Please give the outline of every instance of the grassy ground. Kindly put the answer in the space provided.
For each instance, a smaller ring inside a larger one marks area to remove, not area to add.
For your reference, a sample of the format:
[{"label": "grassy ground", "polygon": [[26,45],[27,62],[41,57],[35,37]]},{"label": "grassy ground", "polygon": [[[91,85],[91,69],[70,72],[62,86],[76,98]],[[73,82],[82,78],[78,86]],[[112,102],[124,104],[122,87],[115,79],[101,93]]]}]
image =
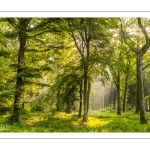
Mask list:
[{"label": "grassy ground", "polygon": [[[10,115],[1,115],[0,118],[0,132],[150,132],[150,123],[148,120],[148,124],[141,125],[139,119],[139,114],[135,114],[134,112],[130,112],[122,113],[122,115],[116,115],[116,113],[94,111],[90,111],[89,114],[88,122],[83,124],[82,119],[83,118],[78,118],[77,113],[65,114],[67,113],[55,113],[57,114],[53,115],[50,113],[30,113],[25,115],[21,115],[20,122],[21,123],[17,124],[10,125],[6,122],[7,118]],[[147,116],[149,120],[150,117],[150,112],[147,112]]]}]

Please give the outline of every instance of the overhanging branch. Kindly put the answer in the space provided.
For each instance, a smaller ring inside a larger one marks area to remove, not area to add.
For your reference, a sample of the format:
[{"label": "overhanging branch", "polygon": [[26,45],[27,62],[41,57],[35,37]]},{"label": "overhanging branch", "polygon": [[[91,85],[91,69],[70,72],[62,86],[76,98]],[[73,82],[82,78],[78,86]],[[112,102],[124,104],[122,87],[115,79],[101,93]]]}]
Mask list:
[{"label": "overhanging branch", "polygon": [[121,35],[125,43],[130,49],[131,50],[136,53],[138,52],[127,42],[127,41],[124,31],[123,32],[122,20],[119,18],[121,25],[121,32],[122,34]]},{"label": "overhanging branch", "polygon": [[141,51],[143,56],[146,52],[147,52],[150,46],[150,40],[147,33],[145,28],[144,27],[141,22],[141,18],[137,18],[138,22],[138,25],[143,33],[146,41],[146,44],[142,47]]}]

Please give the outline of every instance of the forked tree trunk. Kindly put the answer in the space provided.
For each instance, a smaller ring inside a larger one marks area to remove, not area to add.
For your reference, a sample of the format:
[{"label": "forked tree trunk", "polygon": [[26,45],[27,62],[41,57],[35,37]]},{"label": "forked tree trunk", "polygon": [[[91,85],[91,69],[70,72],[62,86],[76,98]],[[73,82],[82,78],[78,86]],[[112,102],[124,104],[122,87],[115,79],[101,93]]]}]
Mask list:
[{"label": "forked tree trunk", "polygon": [[136,103],[136,112],[138,113],[139,109],[140,111],[140,124],[147,124],[147,119],[145,109],[144,94],[143,77],[142,63],[142,59],[143,55],[147,52],[150,47],[150,39],[148,35],[148,31],[147,33],[145,26],[142,25],[142,23],[141,18],[137,18],[139,28],[140,28],[144,36],[145,40],[146,43],[143,45],[141,49],[136,49],[131,45],[127,42],[125,34],[123,30],[122,24],[122,20],[121,23],[121,30],[124,41],[129,47],[131,51],[132,50],[137,56],[137,65],[136,63],[137,67],[137,86]]},{"label": "forked tree trunk", "polygon": [[147,124],[147,120],[145,108],[144,93],[143,77],[142,64],[142,55],[139,51],[137,54],[137,69],[138,77],[137,75],[138,79],[138,87],[137,85],[138,91],[138,96],[140,100],[140,124]]},{"label": "forked tree trunk", "polygon": [[[83,62],[83,81],[84,79],[83,84],[84,88],[83,89],[83,106],[84,108],[83,121],[86,122],[88,121],[88,107],[87,109],[88,105],[88,64],[89,66],[88,62],[88,58],[90,55],[90,51],[89,46],[90,48],[90,42],[91,38],[89,30],[92,29],[88,27],[91,27],[90,24],[89,20],[87,20],[83,18],[82,17],[79,21],[79,25],[81,26],[84,25],[86,26],[83,26],[84,28],[78,30],[78,34],[77,36],[75,35],[73,31],[71,31],[70,35],[71,35],[80,54]],[[72,28],[72,24],[68,21],[68,24],[70,28]],[[75,28],[77,27],[73,25],[74,29]],[[79,41],[80,38],[80,43]],[[78,36],[78,39],[77,37]]]}]

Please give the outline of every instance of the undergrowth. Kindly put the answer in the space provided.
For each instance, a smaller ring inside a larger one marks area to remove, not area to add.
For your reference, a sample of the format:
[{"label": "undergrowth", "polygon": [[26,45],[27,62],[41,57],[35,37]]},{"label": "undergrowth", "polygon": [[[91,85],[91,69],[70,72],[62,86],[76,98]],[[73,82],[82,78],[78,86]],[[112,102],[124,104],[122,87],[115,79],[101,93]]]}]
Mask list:
[{"label": "undergrowth", "polygon": [[[1,115],[0,118],[0,132],[81,132],[101,132],[99,133],[108,132],[138,132],[150,132],[150,122],[148,121],[148,124],[140,124],[139,116],[140,115],[133,112],[132,111],[123,113],[121,115],[117,115],[115,114],[117,113],[113,112],[112,112],[90,111],[89,113],[88,122],[84,122],[83,123],[82,118],[78,118],[78,114],[74,112],[74,113],[67,114],[63,112],[55,113],[54,115],[50,113],[41,113],[35,112],[37,113],[22,114],[20,117],[20,123],[18,123],[11,125],[7,123],[7,119],[10,115]],[[150,119],[150,112],[147,112],[147,118]]]}]

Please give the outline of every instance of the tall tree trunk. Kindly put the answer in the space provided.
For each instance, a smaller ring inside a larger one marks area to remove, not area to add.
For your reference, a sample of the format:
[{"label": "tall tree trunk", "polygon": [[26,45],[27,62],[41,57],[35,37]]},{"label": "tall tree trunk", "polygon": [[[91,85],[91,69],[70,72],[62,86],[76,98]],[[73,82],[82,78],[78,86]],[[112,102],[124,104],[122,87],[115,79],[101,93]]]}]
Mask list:
[{"label": "tall tree trunk", "polygon": [[118,75],[117,78],[117,115],[121,115],[121,111],[120,98],[120,75]]},{"label": "tall tree trunk", "polygon": [[[56,109],[58,111],[60,111],[60,89],[61,88],[57,87],[57,93],[56,98],[57,96],[56,100],[57,98]],[[58,73],[57,78],[57,85],[59,85],[59,77],[60,79],[59,70],[59,65],[57,65],[57,75]]]},{"label": "tall tree trunk", "polygon": [[112,99],[112,91],[110,92],[109,101],[109,107],[111,107]]},{"label": "tall tree trunk", "polygon": [[109,107],[111,107],[113,99],[113,94],[114,94],[112,86],[112,81],[111,83],[110,89],[109,102]]},{"label": "tall tree trunk", "polygon": [[136,81],[136,94],[135,107],[136,110],[135,110],[137,114],[139,113],[140,109],[140,103],[139,90],[139,77],[138,66],[139,62],[138,61],[139,61],[138,56],[138,54],[136,54],[137,56],[137,60],[136,70],[137,74],[136,72],[137,76]]},{"label": "tall tree trunk", "polygon": [[87,122],[88,120],[88,98],[89,100],[88,93],[89,95],[88,86],[88,82],[89,84],[88,79],[88,75],[89,63],[90,49],[90,40],[91,38],[88,32],[85,30],[85,38],[86,42],[85,43],[86,49],[86,53],[87,53],[84,59],[84,112],[83,121]]},{"label": "tall tree trunk", "polygon": [[143,78],[142,62],[142,58],[145,53],[149,50],[150,44],[150,39],[148,35],[148,31],[147,33],[146,28],[142,23],[141,18],[137,18],[139,28],[140,28],[144,36],[145,40],[146,43],[143,45],[141,49],[135,49],[132,45],[131,46],[128,42],[126,38],[125,33],[123,30],[122,24],[122,20],[121,23],[121,30],[123,38],[125,43],[130,49],[131,50],[136,53],[137,57],[137,86],[136,103],[136,110],[137,114],[140,108],[140,123],[143,124],[147,124],[147,120],[145,111],[144,96]]},{"label": "tall tree trunk", "polygon": [[17,76],[16,85],[16,89],[14,102],[14,106],[13,113],[11,119],[11,121],[15,122],[19,122],[19,116],[20,108],[20,104],[22,92],[23,80],[21,74],[22,73],[23,73],[22,65],[23,67],[24,65],[24,55],[26,43],[26,37],[27,39],[26,32],[26,28],[30,20],[31,19],[26,19],[22,18],[20,19],[19,30],[19,45],[18,62]]},{"label": "tall tree trunk", "polygon": [[[76,38],[76,36],[72,30],[70,34],[71,35],[80,54],[83,62],[83,81],[84,79],[83,84],[84,87],[83,92],[83,100],[84,104],[83,102],[84,110],[83,121],[87,122],[88,118],[88,108],[87,110],[88,102],[88,64],[89,66],[88,62],[88,58],[90,55],[90,49],[89,51],[91,37],[90,33],[91,27],[91,23],[89,19],[80,18],[79,20],[80,24],[79,22],[80,28],[82,25],[86,25],[82,27],[84,28],[78,30],[77,34],[78,38]],[[72,25],[70,21],[68,21],[68,24],[71,29],[72,27]],[[77,27],[75,26],[73,25],[73,27]],[[79,40],[80,38],[80,42],[78,42]]]},{"label": "tall tree trunk", "polygon": [[125,85],[124,89],[125,87],[124,92],[123,105],[123,112],[125,112],[126,108],[126,102],[127,92],[128,78],[129,78],[127,74],[125,80]]},{"label": "tall tree trunk", "polygon": [[116,92],[117,94],[116,90],[114,90],[113,103],[113,108],[115,111],[116,107],[116,96],[117,98],[116,94],[117,96]]},{"label": "tall tree trunk", "polygon": [[56,107],[57,111],[60,111],[60,90],[58,88],[57,95],[57,102]]},{"label": "tall tree trunk", "polygon": [[91,87],[91,84],[92,83],[88,82],[88,89],[87,102],[87,111],[89,111],[89,100]]},{"label": "tall tree trunk", "polygon": [[82,113],[82,80],[81,78],[80,87],[80,98],[79,109],[79,113],[78,117],[81,117]]},{"label": "tall tree trunk", "polygon": [[88,81],[87,76],[87,67],[85,64],[84,69],[84,112],[83,121],[87,122],[88,120],[88,114],[87,107],[87,103],[88,99],[87,101],[88,95],[87,97],[88,93],[87,86]]},{"label": "tall tree trunk", "polygon": [[147,124],[147,120],[145,108],[144,93],[143,77],[142,64],[142,55],[139,51],[139,53],[137,53],[137,69],[138,77],[137,75],[138,81],[138,87],[137,85],[138,92],[138,96],[140,100],[140,124]]}]

